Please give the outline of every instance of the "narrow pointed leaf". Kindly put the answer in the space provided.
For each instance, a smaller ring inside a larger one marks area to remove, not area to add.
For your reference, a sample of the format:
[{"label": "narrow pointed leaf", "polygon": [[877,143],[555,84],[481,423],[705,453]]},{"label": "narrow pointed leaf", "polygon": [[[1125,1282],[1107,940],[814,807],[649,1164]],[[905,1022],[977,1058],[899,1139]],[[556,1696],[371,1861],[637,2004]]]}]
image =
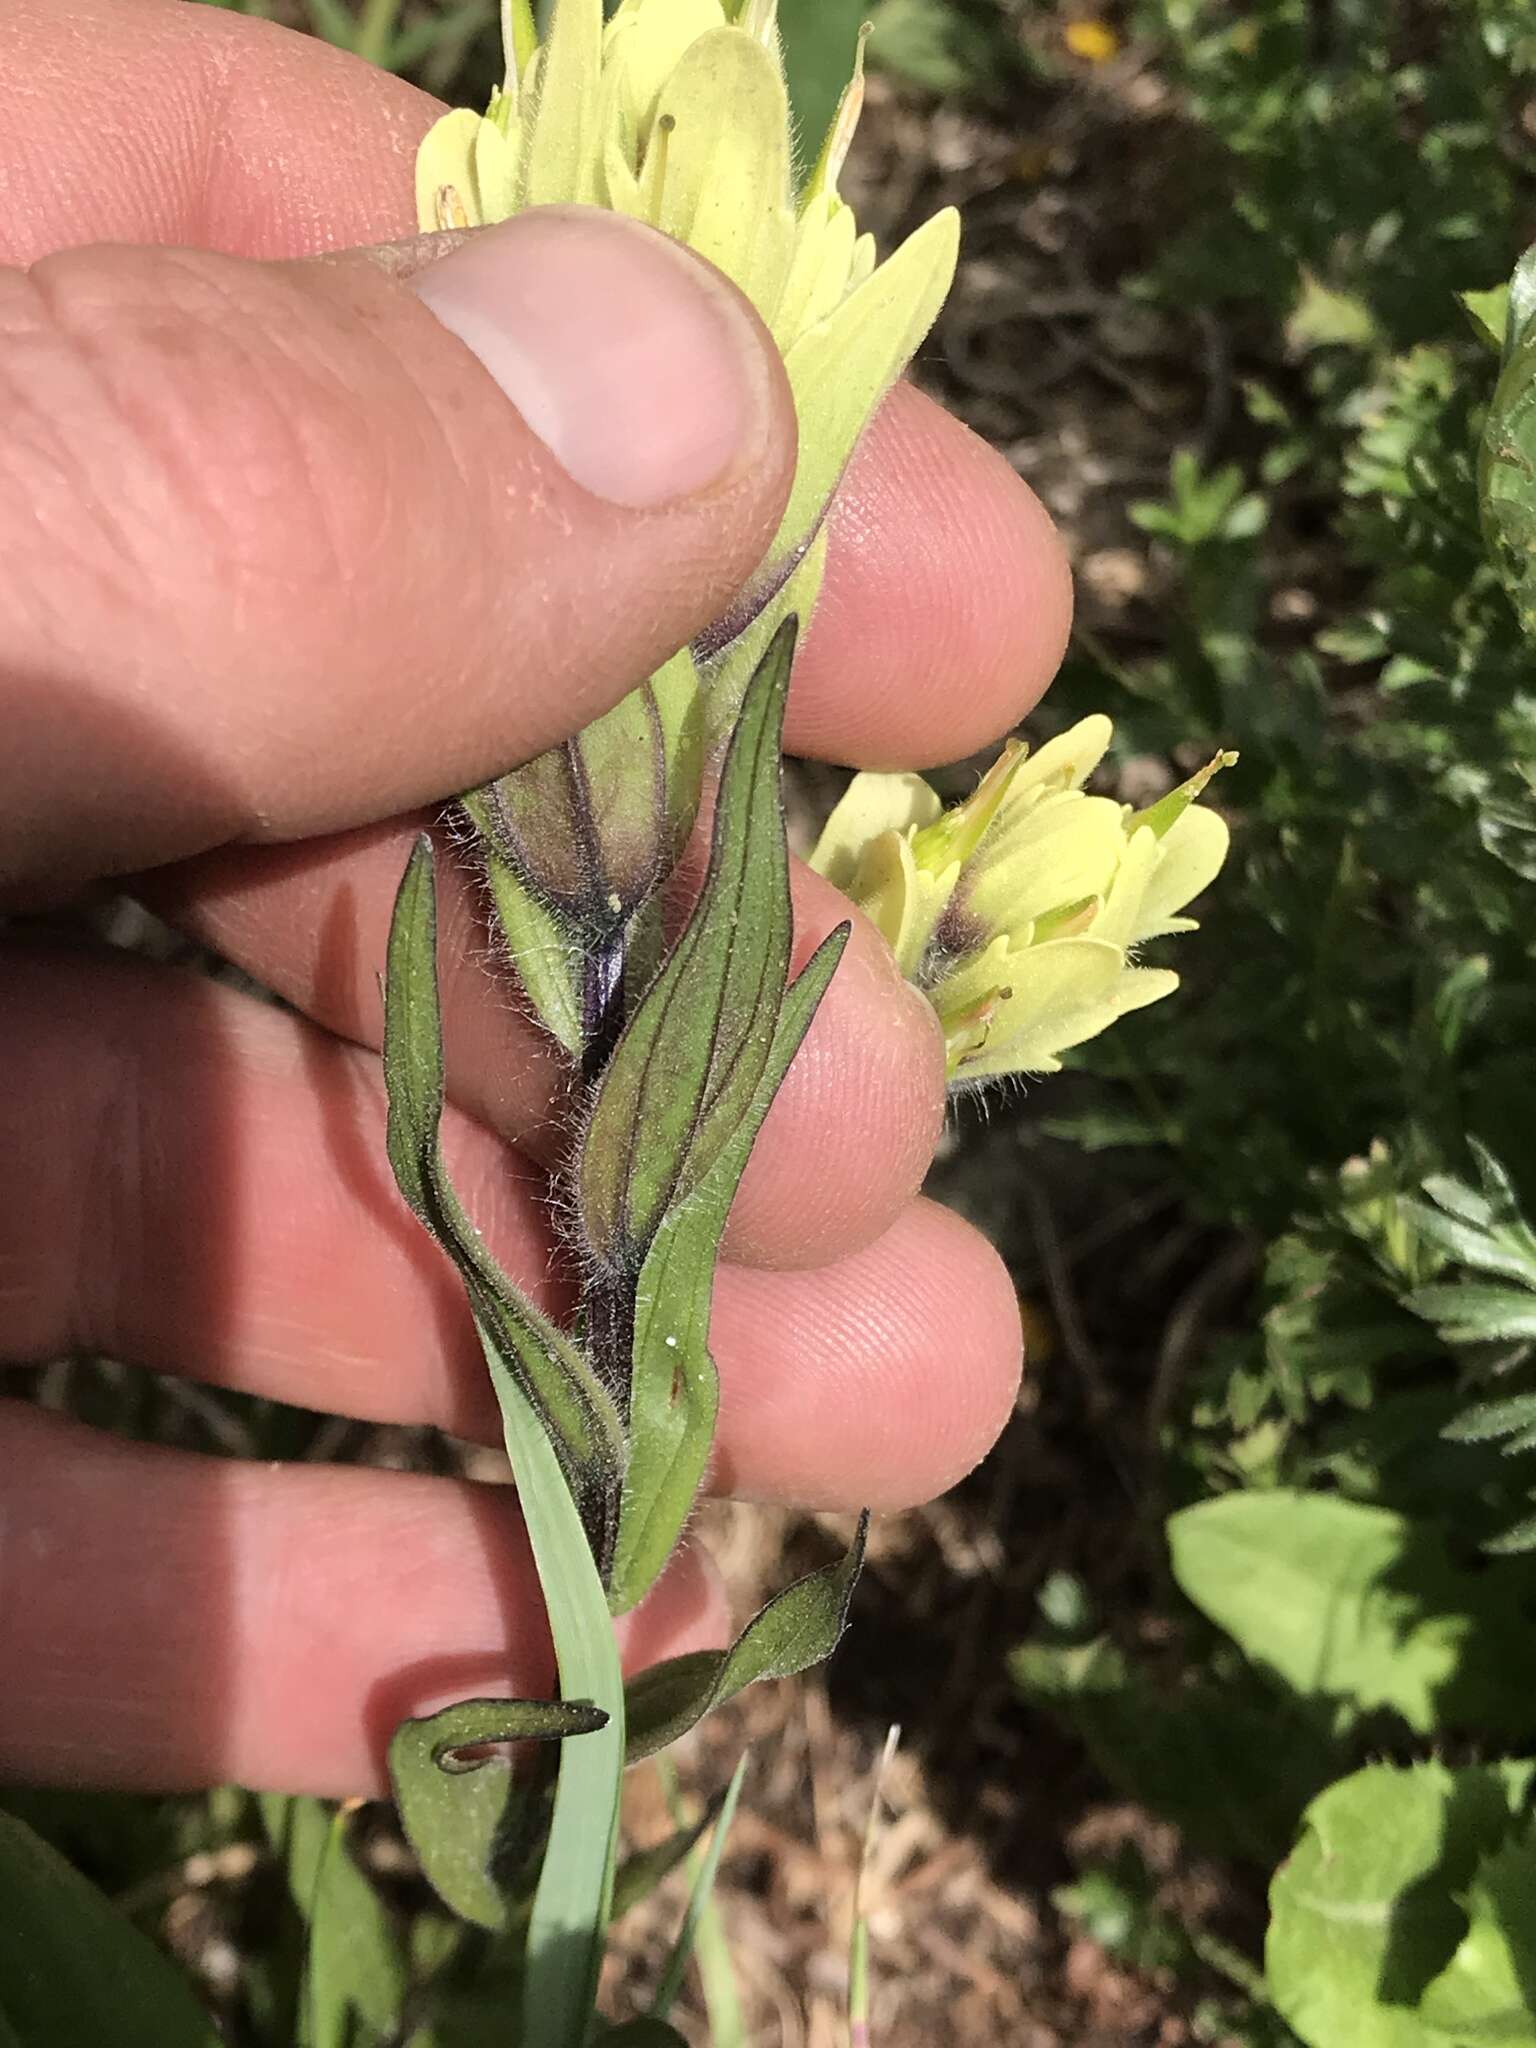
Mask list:
[{"label": "narrow pointed leaf", "polygon": [[718,1404],[718,1380],[708,1341],[714,1275],[727,1217],[759,1129],[815,1014],[849,938],[846,924],[829,935],[786,993],[756,1098],[702,1184],[666,1216],[646,1257],[636,1292],[628,1466],[610,1587],[612,1609],[621,1614],[637,1603],[664,1566],[692,1507],[710,1450]]},{"label": "narrow pointed leaf", "polygon": [[868,1515],[861,1517],[852,1545],[841,1559],[799,1580],[776,1597],[751,1621],[728,1650],[695,1653],[663,1662],[638,1675],[627,1687],[628,1760],[633,1763],[670,1745],[712,1710],[755,1682],[795,1675],[830,1656],[843,1635],[854,1588],[865,1556]]},{"label": "narrow pointed leaf", "polygon": [[666,2020],[680,1991],[702,1919],[710,1901],[722,1853],[733,1822],[749,1759],[744,1753],[734,1771],[707,1850],[699,1860],[683,1922],[676,1939],[653,2004],[652,2018]]},{"label": "narrow pointed leaf", "polygon": [[298,2048],[377,2048],[396,2037],[409,1977],[401,1944],[381,1897],[350,1854],[347,1841],[348,1810],[334,1811],[317,1799],[266,1794],[258,1800],[264,1828],[285,1865],[290,1895],[308,1927]]},{"label": "narrow pointed leaf", "polygon": [[451,1189],[441,1157],[439,1132],[444,1100],[444,1070],[437,981],[435,888],[431,842],[423,835],[414,850],[398,895],[389,943],[383,1064],[389,1100],[387,1150],[403,1198],[459,1267],[477,1317],[496,1334],[495,1356],[532,1402],[556,1449],[599,1556],[610,1549],[624,1455],[622,1431],[611,1399],[573,1343],[515,1289],[491,1256]]},{"label": "narrow pointed leaf", "polygon": [[[589,2036],[600,1963],[611,1911],[626,1733],[626,1711],[622,1672],[601,1578],[558,1457],[534,1405],[514,1382],[502,1401],[506,1445],[549,1619],[563,1697],[598,1708],[605,1716],[602,1726],[561,1745],[549,1829],[529,1924],[523,1997],[523,2038],[549,2048],[584,2048]],[[495,1338],[482,1322],[478,1331],[489,1361],[494,1358]]]},{"label": "narrow pointed leaf", "polygon": [[672,1835],[650,1848],[632,1853],[617,1867],[612,1910],[614,1920],[650,1897],[667,1877],[683,1863],[721,1810],[717,1799],[693,1823],[678,1828]]},{"label": "narrow pointed leaf", "polygon": [[582,1040],[579,954],[548,910],[532,894],[487,839],[483,839],[486,878],[497,927],[526,994],[539,1019],[567,1055],[579,1060]]},{"label": "narrow pointed leaf", "polygon": [[1444,1340],[1453,1344],[1536,1338],[1536,1291],[1480,1285],[1468,1282],[1460,1285],[1436,1285],[1420,1288],[1405,1298],[1410,1310],[1435,1324]]},{"label": "narrow pointed leaf", "polygon": [[601,1084],[577,1167],[580,1212],[588,1247],[601,1264],[614,1272],[637,1272],[668,1209],[700,1183],[757,1094],[785,984],[790,942],[788,867],[779,790],[779,743],[796,631],[787,623],[753,680],[722,772],[708,872],[692,917],[672,954],[626,1029]]}]

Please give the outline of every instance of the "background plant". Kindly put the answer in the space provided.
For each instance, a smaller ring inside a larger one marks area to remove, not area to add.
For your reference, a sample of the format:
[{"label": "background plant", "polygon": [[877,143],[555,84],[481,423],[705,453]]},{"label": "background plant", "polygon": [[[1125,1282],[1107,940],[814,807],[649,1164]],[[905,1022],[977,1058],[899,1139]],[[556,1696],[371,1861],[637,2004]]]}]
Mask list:
[{"label": "background plant", "polygon": [[[1532,28],[1516,0],[1240,7],[1199,0],[1098,9],[885,3],[870,52],[884,55],[861,210],[963,202],[968,256],[954,304],[919,372],[1039,482],[1079,555],[1082,629],[1066,676],[1032,731],[1111,709],[1119,786],[1141,799],[1225,743],[1243,755],[1215,795],[1234,822],[1234,854],[1176,1012],[1130,1020],[1046,1090],[963,1120],[935,1185],[991,1227],[1014,1264],[1037,1352],[1023,1413],[988,1469],[950,1504],[876,1539],[860,1644],[802,1710],[761,1700],[724,1727],[764,1737],[721,1877],[726,1910],[822,2016],[841,1935],[807,1931],[793,1891],[808,1866],[835,1897],[888,1712],[907,1730],[889,1785],[915,1849],[873,1899],[876,2039],[1212,2040],[1418,2043],[1522,2037],[1530,1995],[1528,1787],[1530,1564],[1493,1554],[1530,1516],[1522,1231],[1536,1221],[1530,651],[1484,550],[1476,499],[1476,446],[1499,364],[1456,298],[1506,279],[1536,223]],[[233,1929],[242,1967],[220,2002],[238,2039],[287,2040],[300,1942],[256,1808],[232,1794],[216,1802],[16,1801],[153,1929],[177,1898],[198,1906],[197,1959]],[[411,1957],[485,2027],[508,1955],[487,1933],[482,1979],[410,1895]],[[1341,1875],[1331,1924],[1387,1929],[1321,1961],[1313,1882],[1324,1849]],[[751,2024],[779,2039],[750,1948],[739,1968]],[[794,1528],[764,1563],[770,1586],[818,1555]],[[480,102],[490,79],[484,46],[469,45],[455,97]],[[1362,1844],[1381,1847],[1375,1890],[1345,1890]],[[300,1445],[315,1425],[287,1415],[260,1424]],[[190,1887],[180,1873],[199,1855],[230,1874]],[[103,1409],[130,1405],[101,1374],[85,1396]],[[372,1868],[367,1815],[347,1835]],[[711,1750],[698,1782],[725,1782]]]}]

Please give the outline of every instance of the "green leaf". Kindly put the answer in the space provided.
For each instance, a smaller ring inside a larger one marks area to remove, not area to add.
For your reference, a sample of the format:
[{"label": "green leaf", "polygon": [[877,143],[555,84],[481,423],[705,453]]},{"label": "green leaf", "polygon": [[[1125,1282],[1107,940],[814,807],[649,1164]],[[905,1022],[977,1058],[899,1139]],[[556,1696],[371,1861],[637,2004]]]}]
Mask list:
[{"label": "green leaf", "polygon": [[1428,1205],[1406,1198],[1401,1205],[1402,1211],[1437,1250],[1461,1264],[1536,1286],[1536,1249],[1523,1242],[1524,1233],[1479,1229]]},{"label": "green leaf", "polygon": [[[507,861],[503,859],[482,828],[481,841],[491,905],[504,947],[542,1024],[571,1059],[579,1060],[582,1044],[581,996],[579,983],[580,955],[548,909],[531,892]],[[479,825],[474,798],[465,798],[465,808]]]},{"label": "green leaf", "polygon": [[494,1332],[493,1377],[504,1370],[530,1400],[554,1446],[599,1558],[611,1551],[625,1454],[623,1432],[612,1399],[572,1341],[520,1294],[497,1265],[454,1194],[442,1160],[439,1134],[444,1102],[444,1074],[436,960],[436,910],[432,847],[424,834],[418,839],[400,887],[390,934],[385,1002],[384,1068],[388,1097],[388,1155],[403,1198],[458,1266],[478,1321]]},{"label": "green leaf", "polygon": [[1388,1706],[1424,1734],[1447,1722],[1525,1734],[1536,1717],[1536,1643],[1523,1609],[1522,1588],[1498,1574],[1462,1572],[1451,1561],[1442,1535],[1387,1510],[1329,1496],[1278,1490],[1230,1494],[1183,1510],[1167,1524],[1173,1570],[1182,1589],[1249,1657],[1303,1697],[1346,1703],[1361,1713]]},{"label": "green leaf", "polygon": [[610,942],[660,885],[677,851],[667,811],[667,754],[656,692],[649,683],[631,691],[592,725],[477,791],[465,806],[494,849],[573,943],[586,952]]},{"label": "green leaf", "polygon": [[1442,1434],[1446,1440],[1458,1442],[1482,1442],[1529,1431],[1536,1422],[1536,1394],[1527,1394],[1501,1400],[1478,1403],[1462,1413],[1444,1427]]},{"label": "green leaf", "polygon": [[605,2032],[601,2037],[601,2048],[689,2048],[685,2038],[668,2024],[646,2016]]},{"label": "green leaf", "polygon": [[1308,1809],[1301,1841],[1275,1877],[1265,1971],[1276,2007],[1311,2048],[1449,2048],[1446,2036],[1428,2023],[1420,2004],[1431,1982],[1452,1962],[1468,1923],[1457,1901],[1484,1856],[1497,1849],[1529,1791],[1532,1765],[1509,1763],[1450,1770],[1437,1762],[1405,1769],[1374,1765],[1328,1788]]},{"label": "green leaf", "polygon": [[779,0],[778,18],[783,41],[785,69],[797,138],[811,159],[834,117],[841,94],[853,70],[859,30],[869,10],[867,0]]},{"label": "green leaf", "polygon": [[1465,291],[1456,295],[1475,332],[1497,352],[1502,353],[1509,324],[1510,288],[1506,283],[1489,289]]},{"label": "green leaf", "polygon": [[[561,1745],[553,1809],[529,1926],[523,2009],[524,2039],[549,2048],[584,2048],[590,2029],[602,1950],[611,1911],[626,1727],[623,1678],[604,1588],[556,1452],[535,1409],[508,1372],[502,1407],[507,1449],[551,1627],[562,1693],[568,1703],[588,1702],[605,1716],[602,1726]],[[495,1362],[496,1334],[480,1322],[479,1333],[489,1361]]]},{"label": "green leaf", "polygon": [[346,1845],[348,1810],[334,1811],[316,1799],[262,1795],[257,1799],[264,1827],[285,1866],[290,1893],[308,1930],[298,2048],[369,2048],[395,2039],[408,1984],[405,1960],[392,1923],[377,1892],[353,1860]]},{"label": "green leaf", "polygon": [[1536,1338],[1536,1291],[1466,1283],[1433,1285],[1417,1289],[1406,1297],[1407,1307],[1434,1325],[1447,1343],[1469,1343]]},{"label": "green leaf", "polygon": [[588,1248],[601,1265],[621,1274],[638,1271],[666,1213],[695,1189],[733,1136],[757,1095],[785,985],[791,930],[787,858],[779,790],[779,741],[795,643],[795,627],[788,623],[755,676],[722,770],[707,876],[688,925],[658,977],[630,1021],[599,1086],[577,1169],[581,1220]]},{"label": "green leaf", "polygon": [[1511,281],[1510,314],[1505,340],[1503,364],[1488,411],[1479,452],[1479,492],[1484,528],[1491,554],[1524,631],[1536,631],[1536,337],[1531,320],[1536,307],[1536,252],[1527,252]]},{"label": "green leaf", "polygon": [[734,1818],[749,1759],[744,1753],[733,1773],[707,1850],[698,1861],[684,1919],[669,1956],[653,2005],[652,2018],[665,2020],[676,2002],[701,1924],[711,1898],[721,1855]]},{"label": "green leaf", "polygon": [[8,2038],[23,2048],[200,2048],[218,2048],[218,2034],[177,1969],[90,1884],[22,1822],[0,1810],[0,2042]]},{"label": "green leaf", "polygon": [[1508,2044],[1508,2048],[1536,2048],[1536,1841],[1528,1824],[1523,1832],[1480,1860],[1469,1891],[1458,1900],[1469,1919],[1467,1930],[1445,1970],[1428,1987],[1419,2007],[1426,2022],[1461,2044]]},{"label": "green leaf", "polygon": [[703,1812],[696,1822],[677,1828],[673,1834],[650,1848],[634,1852],[620,1863],[616,1872],[612,1913],[615,1920],[648,1898],[672,1872],[683,1863],[716,1817],[720,1807],[718,1801]]},{"label": "green leaf", "polygon": [[481,1699],[462,1702],[429,1716],[403,1721],[388,1747],[391,1781],[405,1830],[435,1891],[456,1914],[478,1926],[501,1932],[512,1919],[513,1889],[534,1844],[534,1822],[546,1816],[542,1784],[519,1783],[507,1745],[592,1734],[604,1726],[607,1716],[589,1703]]},{"label": "green leaf", "polygon": [[714,1709],[756,1681],[792,1676],[829,1657],[843,1634],[866,1543],[868,1514],[861,1517],[852,1545],[841,1559],[802,1578],[777,1596],[751,1621],[728,1650],[697,1652],[656,1665],[634,1677],[627,1688],[628,1760],[633,1763],[670,1745]]},{"label": "green leaf", "polygon": [[609,1594],[615,1612],[624,1612],[641,1598],[669,1558],[696,1494],[709,1455],[718,1405],[717,1373],[707,1344],[714,1278],[727,1217],[761,1124],[807,1030],[848,940],[847,925],[830,934],[786,993],[754,1103],[697,1191],[665,1218],[642,1268],[636,1293],[629,1459]]}]

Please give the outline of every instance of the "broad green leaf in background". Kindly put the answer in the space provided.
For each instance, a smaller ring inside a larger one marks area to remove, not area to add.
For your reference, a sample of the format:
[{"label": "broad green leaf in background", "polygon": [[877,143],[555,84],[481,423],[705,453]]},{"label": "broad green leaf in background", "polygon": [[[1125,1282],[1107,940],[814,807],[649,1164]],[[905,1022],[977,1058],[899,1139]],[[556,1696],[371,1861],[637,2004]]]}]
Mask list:
[{"label": "broad green leaf in background", "polygon": [[1426,1989],[1419,2009],[1427,2022],[1461,2044],[1506,2044],[1506,2048],[1536,2048],[1536,1840],[1528,1818],[1524,1827],[1493,1852],[1480,1858],[1470,1888],[1457,1899],[1469,1919],[1467,1930],[1445,1970]]},{"label": "broad green leaf in background", "polygon": [[[1266,1979],[1278,2010],[1310,2048],[1464,2048],[1476,2035],[1445,2034],[1424,2016],[1425,1995],[1458,1954],[1470,1922],[1459,1900],[1483,1861],[1499,1850],[1529,1792],[1533,1766],[1522,1762],[1449,1769],[1438,1763],[1369,1767],[1329,1787],[1308,1809],[1301,1840],[1274,1880],[1266,1955]],[[1472,1997],[1467,1970],[1448,1993],[1436,1987],[1436,2010],[1445,2010],[1446,1998]],[[1478,1964],[1478,1982],[1488,1983],[1487,1965]]]},{"label": "broad green leaf in background", "polygon": [[8,2037],[22,2048],[183,2048],[218,2048],[218,2035],[179,1971],[78,1873],[21,1821],[0,1811],[0,2042]]},{"label": "broad green leaf in background", "polygon": [[728,1650],[697,1652],[653,1666],[630,1681],[626,1694],[630,1762],[653,1754],[679,1738],[708,1713],[755,1681],[792,1676],[829,1657],[842,1635],[864,1553],[868,1515],[862,1516],[853,1542],[843,1558],[800,1579],[771,1601],[744,1630]]},{"label": "broad green leaf in background", "polygon": [[884,0],[872,10],[873,28],[869,48],[870,61],[929,91],[945,95],[995,93],[1009,65],[1022,69],[1020,51],[1005,36],[1000,12],[989,19],[978,10],[966,10],[951,0]]},{"label": "broad green leaf in background", "polygon": [[1182,1590],[1258,1664],[1305,1698],[1339,1702],[1361,1712],[1390,1707],[1421,1733],[1448,1724],[1519,1735],[1536,1725],[1536,1634],[1525,1611],[1523,1575],[1464,1572],[1452,1563],[1443,1533],[1386,1510],[1325,1495],[1278,1490],[1228,1494],[1179,1512],[1167,1524],[1173,1570]]},{"label": "broad green leaf in background", "polygon": [[289,1890],[308,1933],[297,2048],[373,2048],[396,2037],[409,1974],[398,1937],[380,1896],[353,1859],[347,1844],[348,1810],[334,1811],[316,1799],[262,1795],[258,1802],[265,1829],[285,1867]]}]

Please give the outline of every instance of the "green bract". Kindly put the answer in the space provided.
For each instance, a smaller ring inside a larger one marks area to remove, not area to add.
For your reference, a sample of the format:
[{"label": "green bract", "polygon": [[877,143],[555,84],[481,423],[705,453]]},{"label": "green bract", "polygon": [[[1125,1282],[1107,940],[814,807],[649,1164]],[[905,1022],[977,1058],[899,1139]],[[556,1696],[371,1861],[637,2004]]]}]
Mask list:
[{"label": "green bract", "polygon": [[1220,872],[1229,836],[1222,818],[1193,804],[1212,775],[1237,757],[1225,753],[1144,813],[1082,789],[1113,737],[1109,719],[1094,715],[1034,753],[1012,743],[969,798],[946,812],[930,786],[916,775],[857,775],[821,836],[811,864],[853,898],[882,931],[907,976],[928,995],[944,1027],[950,1078],[964,1083],[1015,1072],[1057,1072],[1061,1052],[1098,1034],[1120,1016],[1158,1000],[1178,987],[1175,973],[1131,965],[1135,948],[1145,940],[1197,928],[1179,912]]}]

